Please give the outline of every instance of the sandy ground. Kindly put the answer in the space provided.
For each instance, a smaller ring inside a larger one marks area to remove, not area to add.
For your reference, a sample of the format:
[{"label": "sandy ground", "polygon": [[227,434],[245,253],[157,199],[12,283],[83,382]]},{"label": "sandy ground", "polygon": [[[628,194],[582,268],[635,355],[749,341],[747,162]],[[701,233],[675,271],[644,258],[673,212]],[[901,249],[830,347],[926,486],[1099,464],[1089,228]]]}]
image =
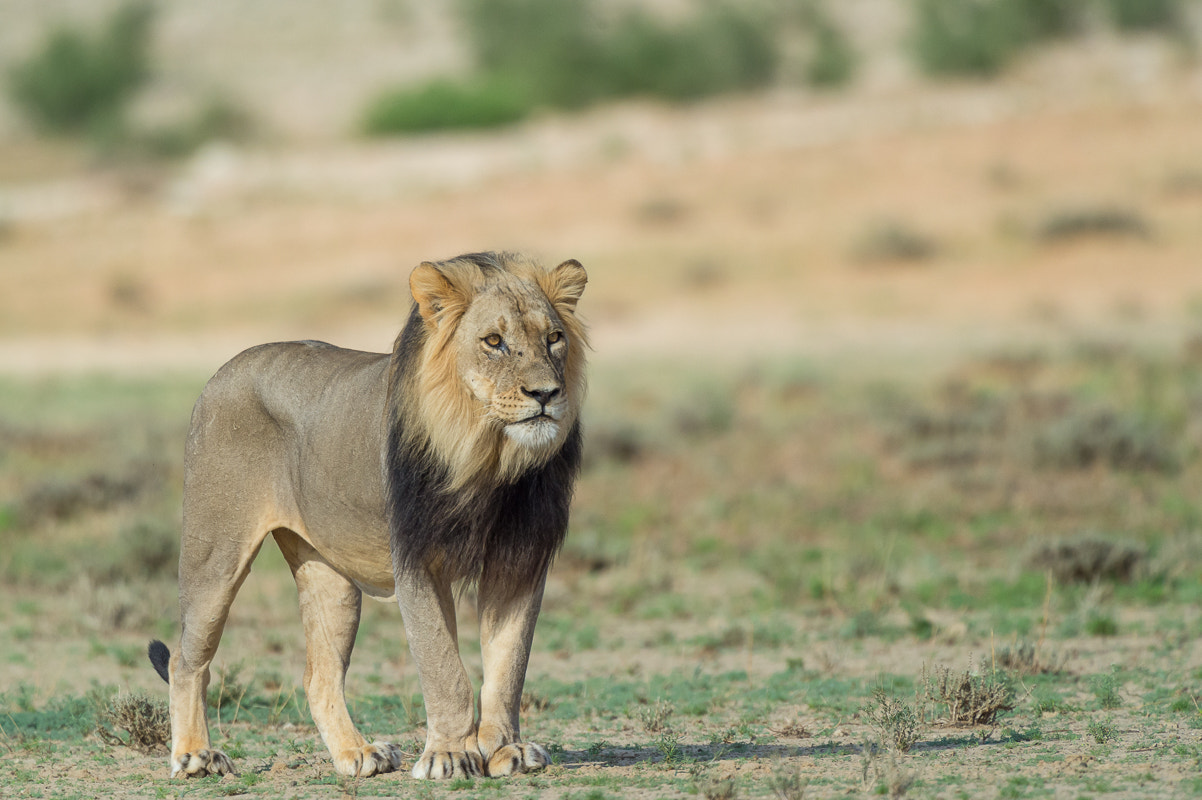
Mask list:
[{"label": "sandy ground", "polygon": [[[211,147],[180,167],[68,169],[80,156],[26,144],[0,151],[0,173],[21,176],[0,183],[0,374],[26,376],[86,371],[207,373],[241,348],[267,339],[320,338],[363,349],[388,348],[407,306],[406,274],[419,261],[480,249],[526,249],[551,260],[576,257],[590,270],[590,286],[583,302],[599,364],[644,357],[731,363],[773,355],[865,364],[901,371],[968,352],[1060,347],[1087,339],[1114,339],[1158,348],[1195,345],[1202,320],[1202,79],[1196,68],[1181,68],[1150,84],[1107,69],[1056,70],[1055,53],[1048,63],[998,84],[908,88],[828,98],[784,92],[675,110],[634,103],[570,118],[548,117],[497,135],[444,137],[366,146],[334,142],[269,150]],[[912,671],[931,655],[930,646],[907,641],[767,656],[731,652],[709,666],[771,676],[796,654],[845,675],[868,675],[887,662],[896,673]],[[697,664],[696,652],[642,649],[533,663],[533,677],[686,671]],[[1117,781],[1128,766],[1094,756],[1079,719],[1064,727],[1081,738],[1055,745],[1061,759],[1041,773],[1054,797],[1077,797],[1083,770]],[[35,638],[24,666],[6,665],[6,680],[90,681],[86,642],[70,653]],[[1129,636],[1066,643],[1082,675],[1147,657],[1149,640]],[[811,775],[852,782],[864,766],[855,754],[824,773],[812,758],[821,747],[857,744],[868,729],[858,720],[822,741],[780,741]],[[107,766],[72,765],[60,789],[87,793],[102,774],[132,777],[162,769],[162,759],[117,751]],[[1009,773],[998,748],[950,749],[931,764],[932,771],[976,770],[991,796]],[[1136,754],[1154,732],[1157,748],[1198,745],[1198,730],[1147,731],[1134,703],[1117,714],[1121,747]],[[280,797],[328,772],[320,754],[265,772]],[[872,254],[880,230],[901,230],[929,244],[931,253],[918,260]],[[1040,231],[1064,214],[1095,219],[1114,212],[1124,224],[1052,239]],[[277,610],[284,644],[280,668],[299,674],[299,628],[291,606]],[[1160,797],[1158,786],[1181,787],[1189,768],[1151,761],[1154,781],[1124,796]],[[563,771],[637,778],[646,767],[589,764],[581,751]],[[235,610],[225,650],[252,649],[258,635]],[[768,748],[759,761],[722,760],[718,772],[763,773],[779,751]],[[151,689],[156,678],[139,664],[119,676],[123,685]],[[1200,663],[1196,641],[1171,656],[1182,674]],[[572,584],[557,577],[547,603],[566,597]],[[12,762],[29,771],[45,768],[38,756],[19,756]],[[704,742],[703,725],[688,734]]]}]

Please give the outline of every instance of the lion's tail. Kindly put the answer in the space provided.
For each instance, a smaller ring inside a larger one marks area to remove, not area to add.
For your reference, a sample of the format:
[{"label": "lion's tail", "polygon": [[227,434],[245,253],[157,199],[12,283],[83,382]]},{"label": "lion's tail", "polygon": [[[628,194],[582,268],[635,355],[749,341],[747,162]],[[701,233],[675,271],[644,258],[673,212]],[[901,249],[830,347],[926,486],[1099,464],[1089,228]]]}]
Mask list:
[{"label": "lion's tail", "polygon": [[157,672],[164,681],[170,683],[169,676],[168,665],[170,658],[170,652],[168,648],[162,641],[157,640],[153,640],[149,643],[148,650],[148,656],[151,663]]}]

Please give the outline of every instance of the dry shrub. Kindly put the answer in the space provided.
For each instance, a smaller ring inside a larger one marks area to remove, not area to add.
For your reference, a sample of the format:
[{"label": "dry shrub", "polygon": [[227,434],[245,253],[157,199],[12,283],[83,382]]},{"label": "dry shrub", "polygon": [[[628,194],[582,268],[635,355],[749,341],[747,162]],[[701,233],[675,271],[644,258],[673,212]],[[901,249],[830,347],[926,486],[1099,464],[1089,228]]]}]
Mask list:
[{"label": "dry shrub", "polygon": [[130,693],[117,695],[103,713],[104,722],[126,733],[128,738],[123,739],[117,734],[102,725],[98,729],[99,736],[109,744],[127,746],[139,751],[148,753],[165,748],[169,744],[171,735],[169,711],[166,702],[154,699],[140,693]]},{"label": "dry shrub", "polygon": [[1061,584],[1080,583],[1091,583],[1102,579],[1122,581],[1130,581],[1145,562],[1146,555],[1143,549],[1129,543],[1113,542],[1097,536],[1088,535],[1072,539],[1055,541],[1037,546],[1026,557],[1025,562],[1031,570],[1049,572]]},{"label": "dry shrub", "polygon": [[1150,420],[1105,408],[1078,409],[1040,430],[1034,443],[1036,462],[1041,465],[1065,469],[1088,469],[1100,464],[1119,470],[1173,474],[1181,468],[1180,459],[1170,432]]},{"label": "dry shrub", "polygon": [[706,800],[735,800],[738,795],[737,785],[733,776],[720,777],[715,775],[698,782],[697,789]]},{"label": "dry shrub", "polygon": [[996,653],[996,664],[1012,673],[1023,675],[1059,674],[1063,671],[1064,661],[1063,656],[1041,654],[1039,645],[1024,640],[1000,649]]},{"label": "dry shrub", "polygon": [[883,688],[877,687],[872,693],[874,704],[865,707],[863,712],[884,746],[899,753],[906,753],[920,736],[922,726],[919,715],[912,705],[889,695]]},{"label": "dry shrub", "polygon": [[670,720],[674,712],[672,704],[661,699],[640,709],[638,715],[644,729],[650,733],[656,733],[670,729]]},{"label": "dry shrub", "polygon": [[973,674],[971,668],[963,673],[954,673],[946,666],[936,666],[931,673],[924,668],[922,675],[923,692],[927,699],[947,708],[947,724],[960,727],[987,726],[991,728],[996,725],[1001,716],[1015,708],[1015,693],[1009,682],[992,670],[986,674]]},{"label": "dry shrub", "polygon": [[767,781],[767,786],[772,792],[773,796],[779,800],[804,800],[805,793],[808,783],[803,777],[799,766],[782,762],[773,772]]},{"label": "dry shrub", "polygon": [[1146,239],[1151,236],[1151,227],[1144,217],[1132,210],[1105,206],[1066,209],[1049,214],[1037,227],[1034,235],[1040,242],[1049,243],[1096,236],[1128,237]]}]

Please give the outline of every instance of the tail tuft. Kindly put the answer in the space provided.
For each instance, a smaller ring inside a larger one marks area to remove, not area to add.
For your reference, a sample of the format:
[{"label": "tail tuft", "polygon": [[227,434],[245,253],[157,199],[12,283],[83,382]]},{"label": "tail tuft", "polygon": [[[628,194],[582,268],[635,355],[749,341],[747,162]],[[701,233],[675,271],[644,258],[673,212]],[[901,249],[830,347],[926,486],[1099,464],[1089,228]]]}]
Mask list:
[{"label": "tail tuft", "polygon": [[148,656],[151,663],[154,667],[156,671],[164,681],[169,683],[169,676],[168,665],[170,658],[170,652],[168,648],[162,641],[157,640],[153,640],[149,643],[148,650]]}]

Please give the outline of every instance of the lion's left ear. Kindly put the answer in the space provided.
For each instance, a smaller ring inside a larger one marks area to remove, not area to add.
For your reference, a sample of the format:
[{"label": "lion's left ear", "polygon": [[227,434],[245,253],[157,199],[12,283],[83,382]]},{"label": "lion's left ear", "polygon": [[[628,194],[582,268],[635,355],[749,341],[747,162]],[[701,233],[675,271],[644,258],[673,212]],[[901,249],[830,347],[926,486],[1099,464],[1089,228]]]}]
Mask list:
[{"label": "lion's left ear", "polygon": [[587,273],[578,261],[571,259],[562,263],[539,278],[539,282],[549,300],[558,309],[574,312],[578,301],[584,290],[588,280]]}]

